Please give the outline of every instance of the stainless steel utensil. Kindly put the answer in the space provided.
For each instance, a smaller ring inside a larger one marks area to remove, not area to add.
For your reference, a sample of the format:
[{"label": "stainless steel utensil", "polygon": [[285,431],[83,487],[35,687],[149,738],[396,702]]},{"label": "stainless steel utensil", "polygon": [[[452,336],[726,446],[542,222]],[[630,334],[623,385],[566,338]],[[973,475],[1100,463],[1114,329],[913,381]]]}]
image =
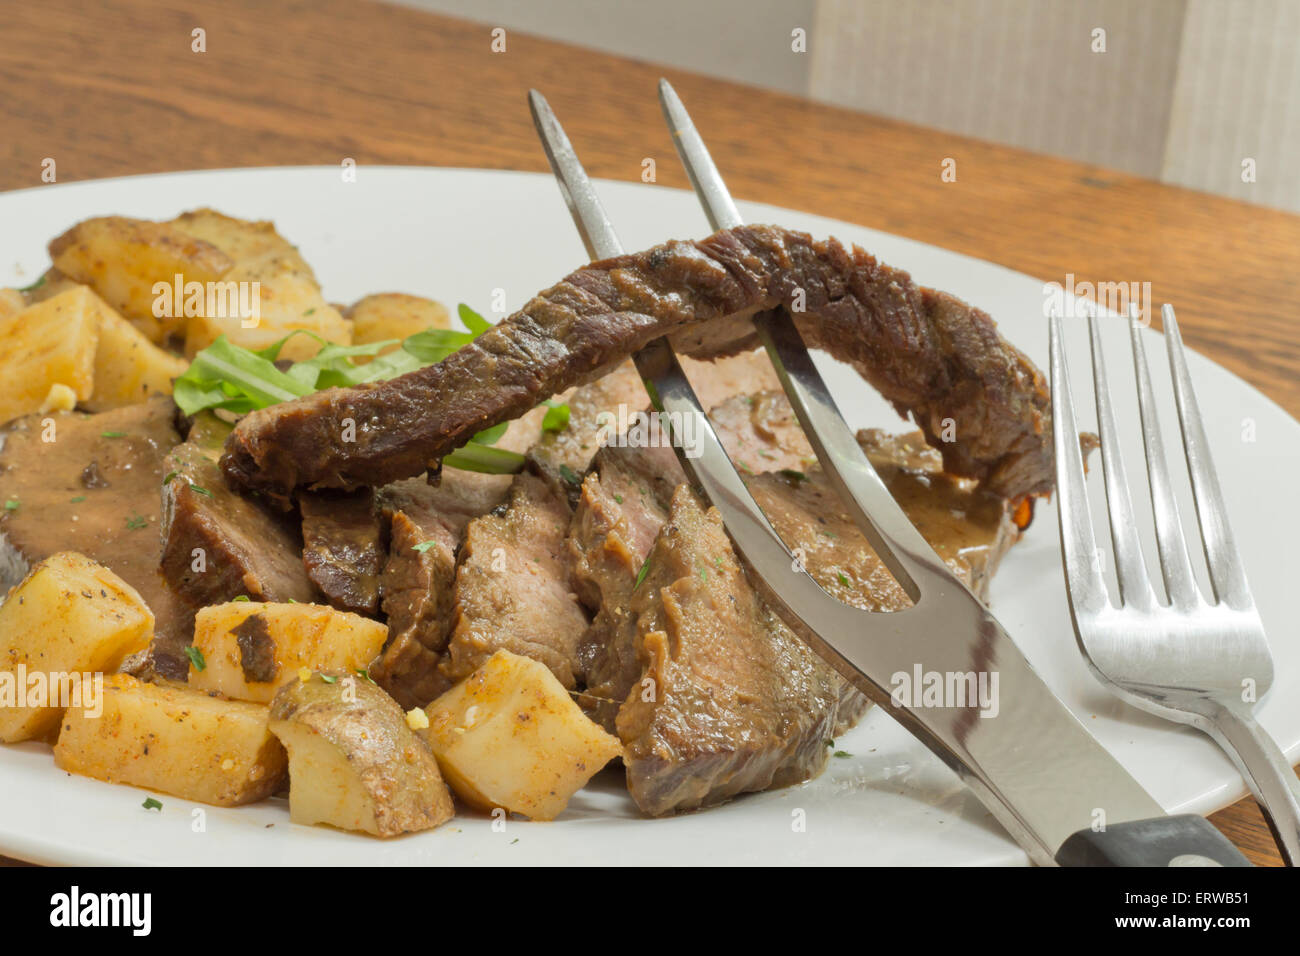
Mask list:
[{"label": "stainless steel utensil", "polygon": [[[1244,858],[1202,817],[1165,817],[1161,808],[1088,733],[1043,683],[989,611],[949,570],[910,523],[866,458],[840,414],[791,320],[784,312],[756,317],[755,325],[816,454],[864,534],[914,602],[910,609],[886,614],[866,612],[834,600],[799,566],[756,504],[719,441],[667,341],[654,342],[633,357],[657,410],[696,418],[698,458],[678,454],[686,473],[718,511],[756,587],[797,633],[846,678],[884,708],[958,773],[1036,862],[1166,865],[1178,856],[1226,865],[1246,865]],[[531,91],[530,103],[539,135],[578,229],[593,258],[613,258],[622,252],[618,238],[564,132],[541,94]],[[1001,702],[998,716],[983,720],[975,705],[940,707],[891,702],[891,686],[897,673],[912,673],[915,665],[946,674],[998,672]],[[740,216],[684,108],[666,81],[660,81],[661,100],[683,162],[715,229],[740,225]]]},{"label": "stainless steel utensil", "polygon": [[1101,318],[1095,311],[1088,318],[1103,470],[1119,594],[1114,604],[1108,595],[1087,502],[1082,457],[1078,442],[1059,315],[1051,317],[1051,376],[1061,540],[1073,621],[1079,644],[1095,675],[1118,696],[1142,709],[1177,722],[1191,724],[1213,737],[1235,762],[1261,806],[1288,865],[1300,861],[1300,782],[1277,745],[1253,718],[1254,702],[1271,687],[1274,664],[1234,541],[1185,360],[1183,344],[1173,308],[1165,304],[1162,313],[1174,393],[1212,591],[1207,600],[1196,584],[1163,450],[1140,323],[1133,314],[1128,318],[1160,567],[1169,603],[1159,601],[1147,572],[1118,441],[1102,349]]}]

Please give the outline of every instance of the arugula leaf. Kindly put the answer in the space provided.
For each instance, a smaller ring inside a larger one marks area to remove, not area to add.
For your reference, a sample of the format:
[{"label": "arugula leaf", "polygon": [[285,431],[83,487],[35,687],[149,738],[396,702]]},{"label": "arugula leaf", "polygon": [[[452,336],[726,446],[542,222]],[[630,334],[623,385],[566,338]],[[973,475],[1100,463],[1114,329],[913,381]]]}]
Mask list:
[{"label": "arugula leaf", "polygon": [[[175,381],[173,399],[187,417],[208,409],[220,409],[240,415],[325,389],[388,380],[442,361],[494,326],[466,304],[458,306],[458,315],[468,331],[428,329],[401,340],[395,339],[349,346],[332,343],[307,330],[296,330],[261,350],[252,350],[233,344],[223,335],[196,355],[189,369]],[[444,466],[485,473],[513,473],[522,470],[525,456],[493,447],[505,433],[509,423],[502,423],[475,434],[468,445],[444,457]],[[321,345],[316,355],[283,368],[276,364],[286,343],[296,335],[306,335]],[[568,425],[569,407],[549,402],[542,428],[557,432]],[[353,359],[368,356],[372,361],[358,365]],[[399,348],[380,354],[396,344]]]}]

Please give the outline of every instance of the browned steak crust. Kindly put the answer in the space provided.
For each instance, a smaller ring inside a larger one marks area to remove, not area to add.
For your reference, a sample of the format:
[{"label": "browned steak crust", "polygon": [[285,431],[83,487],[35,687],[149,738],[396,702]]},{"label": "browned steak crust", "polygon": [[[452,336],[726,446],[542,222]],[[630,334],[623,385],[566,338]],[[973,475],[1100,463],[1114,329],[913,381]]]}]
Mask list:
[{"label": "browned steak crust", "polygon": [[[232,484],[284,493],[299,485],[352,488],[414,475],[488,426],[522,415],[543,399],[575,384],[593,380],[657,337],[668,336],[680,353],[706,358],[734,353],[757,344],[749,318],[764,309],[803,307],[794,316],[807,342],[851,364],[895,406],[913,416],[952,474],[980,479],[992,492],[1013,499],[1051,489],[1050,409],[1043,376],[1020,352],[1001,338],[988,315],[944,293],[918,287],[905,272],[891,268],[860,249],[773,226],[743,226],[696,241],[672,241],[646,251],[597,262],[578,270],[446,360],[389,382],[327,391],[251,413],[228,438],[221,464]],[[355,442],[339,440],[349,420],[355,427]],[[949,430],[955,441],[939,440]]]}]

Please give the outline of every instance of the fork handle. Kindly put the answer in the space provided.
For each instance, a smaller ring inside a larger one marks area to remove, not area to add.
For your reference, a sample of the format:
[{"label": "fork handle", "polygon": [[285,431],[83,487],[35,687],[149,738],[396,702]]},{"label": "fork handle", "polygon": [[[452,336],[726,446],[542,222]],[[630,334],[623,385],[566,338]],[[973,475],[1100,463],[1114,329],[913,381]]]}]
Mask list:
[{"label": "fork handle", "polygon": [[1208,719],[1202,728],[1215,739],[1236,764],[1260,806],[1287,865],[1296,866],[1300,861],[1300,781],[1280,748],[1249,712],[1225,708]]},{"label": "fork handle", "polygon": [[1150,867],[1199,866],[1247,867],[1252,864],[1205,818],[1191,814],[1183,814],[1113,824],[1102,830],[1085,829],[1075,833],[1063,843],[1054,858],[1059,865],[1071,867]]}]

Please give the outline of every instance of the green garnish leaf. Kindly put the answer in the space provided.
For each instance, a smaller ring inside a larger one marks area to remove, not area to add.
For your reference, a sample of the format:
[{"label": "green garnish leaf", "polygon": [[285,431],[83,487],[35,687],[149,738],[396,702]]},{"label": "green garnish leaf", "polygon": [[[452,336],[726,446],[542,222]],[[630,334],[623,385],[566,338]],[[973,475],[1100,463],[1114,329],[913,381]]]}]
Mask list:
[{"label": "green garnish leaf", "polygon": [[101,437],[106,438],[113,439],[125,437],[127,433],[119,431],[101,431]]},{"label": "green garnish leaf", "polygon": [[559,472],[562,479],[567,483],[576,487],[581,485],[581,477],[575,473],[571,467],[566,464],[561,464],[559,468]]},{"label": "green garnish leaf", "polygon": [[196,671],[202,671],[206,669],[206,662],[202,651],[192,645],[185,647],[184,651]]},{"label": "green garnish leaf", "polygon": [[4,506],[6,511],[13,512],[17,512],[21,505],[20,501],[17,499],[7,499]]},{"label": "green garnish leaf", "polygon": [[624,497],[620,494],[616,494],[613,496],[617,504],[621,505],[624,501]]},{"label": "green garnish leaf", "polygon": [[543,403],[549,407],[543,418],[542,427],[544,431],[555,432],[563,431],[568,427],[570,416],[570,407],[566,404],[558,403],[547,400]]},{"label": "green garnish leaf", "polygon": [[127,529],[138,530],[147,527],[147,519],[141,515],[137,515],[130,518],[126,522]]},{"label": "green garnish leaf", "polygon": [[214,497],[212,492],[205,488],[192,483],[189,484],[189,489],[197,493],[211,498]]},{"label": "green garnish leaf", "polygon": [[484,317],[462,302],[457,309],[459,318],[472,335],[476,337],[491,328],[492,326]]},{"label": "green garnish leaf", "polygon": [[163,480],[163,484],[169,484],[173,478],[175,478],[180,472],[173,470],[166,475]]},{"label": "green garnish leaf", "polygon": [[86,500],[86,495],[79,495],[70,499],[70,503],[78,503],[82,502]]},{"label": "green garnish leaf", "polygon": [[337,675],[319,674],[322,681],[328,684],[332,684],[337,683],[338,679]]},{"label": "green garnish leaf", "polygon": [[232,599],[233,602],[251,602],[250,596],[241,594]]},{"label": "green garnish leaf", "polygon": [[154,798],[150,797],[143,802],[142,807],[147,810],[161,810],[163,804]]},{"label": "green garnish leaf", "polygon": [[851,757],[853,755],[850,753],[842,750],[838,750],[833,753],[833,757],[842,759]]},{"label": "green garnish leaf", "polygon": [[837,572],[837,578],[841,586],[845,587],[849,587],[851,583],[848,577],[843,572]]},{"label": "green garnish leaf", "polygon": [[793,469],[780,469],[779,474],[796,483],[809,480],[804,472]]},{"label": "green garnish leaf", "polygon": [[638,589],[646,577],[648,573],[650,565],[650,557],[648,554],[637,574],[634,584],[634,591]]},{"label": "green garnish leaf", "polygon": [[412,546],[412,550],[421,553],[425,552],[437,544],[436,540],[431,539],[430,540],[424,541]]},{"label": "green garnish leaf", "polygon": [[[173,399],[187,417],[207,409],[221,409],[240,415],[332,387],[345,387],[396,378],[447,358],[493,326],[469,306],[461,304],[457,312],[468,331],[428,329],[401,340],[396,339],[349,346],[334,344],[307,330],[296,330],[264,349],[252,350],[233,344],[224,335],[196,355],[188,370],[175,381]],[[467,446],[443,458],[444,466],[485,473],[515,473],[523,469],[524,455],[496,449],[483,453],[500,439],[509,425],[505,422],[476,434]],[[306,335],[321,346],[315,355],[283,369],[275,365],[285,344],[296,335]],[[550,409],[543,426],[557,430],[567,424],[567,410]],[[358,365],[353,359],[365,356],[372,360]]]},{"label": "green garnish leaf", "polygon": [[368,682],[374,684],[375,682],[369,673],[367,668],[355,668],[357,675],[361,677]]}]

